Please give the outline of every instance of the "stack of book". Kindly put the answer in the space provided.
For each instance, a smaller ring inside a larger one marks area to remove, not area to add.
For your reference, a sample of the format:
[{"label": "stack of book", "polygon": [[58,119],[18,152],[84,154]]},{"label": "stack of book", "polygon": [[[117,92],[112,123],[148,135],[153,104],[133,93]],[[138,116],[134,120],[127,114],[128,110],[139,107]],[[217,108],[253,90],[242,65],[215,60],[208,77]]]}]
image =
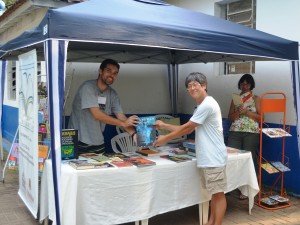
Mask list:
[{"label": "stack of book", "polygon": [[196,157],[195,143],[193,142],[182,142],[182,146],[184,147],[186,152],[187,152],[187,154],[191,156]]}]

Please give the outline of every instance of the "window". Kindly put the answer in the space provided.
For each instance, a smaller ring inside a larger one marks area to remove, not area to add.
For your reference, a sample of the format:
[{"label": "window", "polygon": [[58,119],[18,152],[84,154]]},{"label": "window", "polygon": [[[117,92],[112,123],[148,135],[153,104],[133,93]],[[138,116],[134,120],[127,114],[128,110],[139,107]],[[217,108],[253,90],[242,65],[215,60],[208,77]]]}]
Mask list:
[{"label": "window", "polygon": [[7,72],[7,96],[8,100],[16,100],[16,62],[10,62],[8,63]]},{"label": "window", "polygon": [[[220,16],[225,19],[239,24],[241,25],[250,27],[254,29],[256,28],[256,0],[243,0],[233,1],[235,0],[229,1],[227,0],[220,3],[219,8],[220,6]],[[245,62],[230,62],[222,63],[221,70],[223,70],[225,75],[239,74],[250,73],[255,73],[255,61],[247,61]]]}]

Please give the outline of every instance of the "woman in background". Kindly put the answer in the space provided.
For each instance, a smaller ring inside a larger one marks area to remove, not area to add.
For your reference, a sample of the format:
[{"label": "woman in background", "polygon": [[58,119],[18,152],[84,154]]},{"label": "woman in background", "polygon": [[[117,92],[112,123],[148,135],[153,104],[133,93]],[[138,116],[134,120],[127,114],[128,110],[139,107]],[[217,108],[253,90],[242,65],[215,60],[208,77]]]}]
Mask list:
[{"label": "woman in background", "polygon": [[[260,105],[260,97],[253,94],[252,91],[255,87],[255,82],[251,74],[244,74],[240,79],[238,83],[238,89],[241,90],[240,94],[243,100],[243,103],[239,105],[234,105],[233,101],[231,101],[230,110],[229,108],[228,118],[232,123],[229,130],[228,144],[227,145],[234,148],[251,151],[254,164],[256,169],[256,152],[259,146],[259,124],[261,116]],[[247,197],[240,193],[240,200],[247,199]]]}]

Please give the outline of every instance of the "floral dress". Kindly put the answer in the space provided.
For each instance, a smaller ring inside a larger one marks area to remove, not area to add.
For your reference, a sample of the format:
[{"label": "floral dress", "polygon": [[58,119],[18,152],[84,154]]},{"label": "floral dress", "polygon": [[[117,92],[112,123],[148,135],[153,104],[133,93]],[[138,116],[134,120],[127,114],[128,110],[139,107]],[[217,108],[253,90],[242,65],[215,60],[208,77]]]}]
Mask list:
[{"label": "floral dress", "polygon": [[[259,123],[251,118],[245,115],[241,114],[239,118],[234,121],[233,122],[229,130],[231,131],[240,132],[259,133]],[[245,107],[247,111],[256,112],[255,99],[252,97],[245,102],[244,103],[244,107]],[[235,112],[238,108],[238,106],[235,106]]]}]

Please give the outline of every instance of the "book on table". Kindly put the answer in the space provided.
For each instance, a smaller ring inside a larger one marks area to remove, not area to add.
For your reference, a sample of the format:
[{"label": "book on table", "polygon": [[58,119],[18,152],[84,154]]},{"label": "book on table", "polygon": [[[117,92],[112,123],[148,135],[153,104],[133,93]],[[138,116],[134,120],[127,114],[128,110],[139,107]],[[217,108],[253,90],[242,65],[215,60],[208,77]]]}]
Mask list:
[{"label": "book on table", "polygon": [[105,156],[111,159],[114,158],[121,158],[119,159],[129,158],[129,157],[122,153],[118,153],[112,152],[114,153],[104,153],[103,156]]},{"label": "book on table", "polygon": [[277,173],[280,171],[278,170],[273,166],[269,163],[267,161],[266,163],[262,163],[261,166],[264,170],[271,174],[273,173]]},{"label": "book on table", "polygon": [[192,160],[192,158],[188,156],[179,156],[167,155],[163,155],[159,157],[164,158],[165,158],[169,160],[173,161],[177,163],[184,162]]},{"label": "book on table", "polygon": [[130,167],[134,166],[131,162],[124,160],[120,161],[113,161],[109,163],[117,167]]},{"label": "book on table", "polygon": [[187,141],[189,142],[186,141],[181,143],[183,144],[181,145],[185,148],[187,149],[185,150],[191,149],[195,150],[195,142]]},{"label": "book on table", "polygon": [[69,161],[69,165],[76,169],[77,170],[93,169],[95,168],[95,165],[93,163],[86,161],[88,160],[83,160],[77,159],[75,160],[73,160]]},{"label": "book on table", "polygon": [[264,133],[269,137],[271,138],[275,138],[288,137],[293,135],[290,134],[286,131],[280,128],[263,128],[262,131]]},{"label": "book on table", "polygon": [[139,157],[132,157],[128,159],[124,159],[127,161],[138,167],[144,167],[156,165],[156,162],[150,160],[145,158]]},{"label": "book on table", "polygon": [[94,162],[89,162],[93,164],[95,169],[99,169],[104,168],[112,167],[114,166],[109,163],[110,162],[101,161],[92,161]]},{"label": "book on table", "polygon": [[145,156],[155,156],[160,155],[160,152],[158,151],[153,150],[149,149],[140,149],[142,150],[138,150],[135,152]]},{"label": "book on table", "polygon": [[156,138],[156,126],[155,128],[156,117],[154,116],[148,116],[144,117],[140,117],[140,119],[138,125],[136,126],[137,140],[137,145],[140,146],[149,146],[153,144],[155,142]]}]

